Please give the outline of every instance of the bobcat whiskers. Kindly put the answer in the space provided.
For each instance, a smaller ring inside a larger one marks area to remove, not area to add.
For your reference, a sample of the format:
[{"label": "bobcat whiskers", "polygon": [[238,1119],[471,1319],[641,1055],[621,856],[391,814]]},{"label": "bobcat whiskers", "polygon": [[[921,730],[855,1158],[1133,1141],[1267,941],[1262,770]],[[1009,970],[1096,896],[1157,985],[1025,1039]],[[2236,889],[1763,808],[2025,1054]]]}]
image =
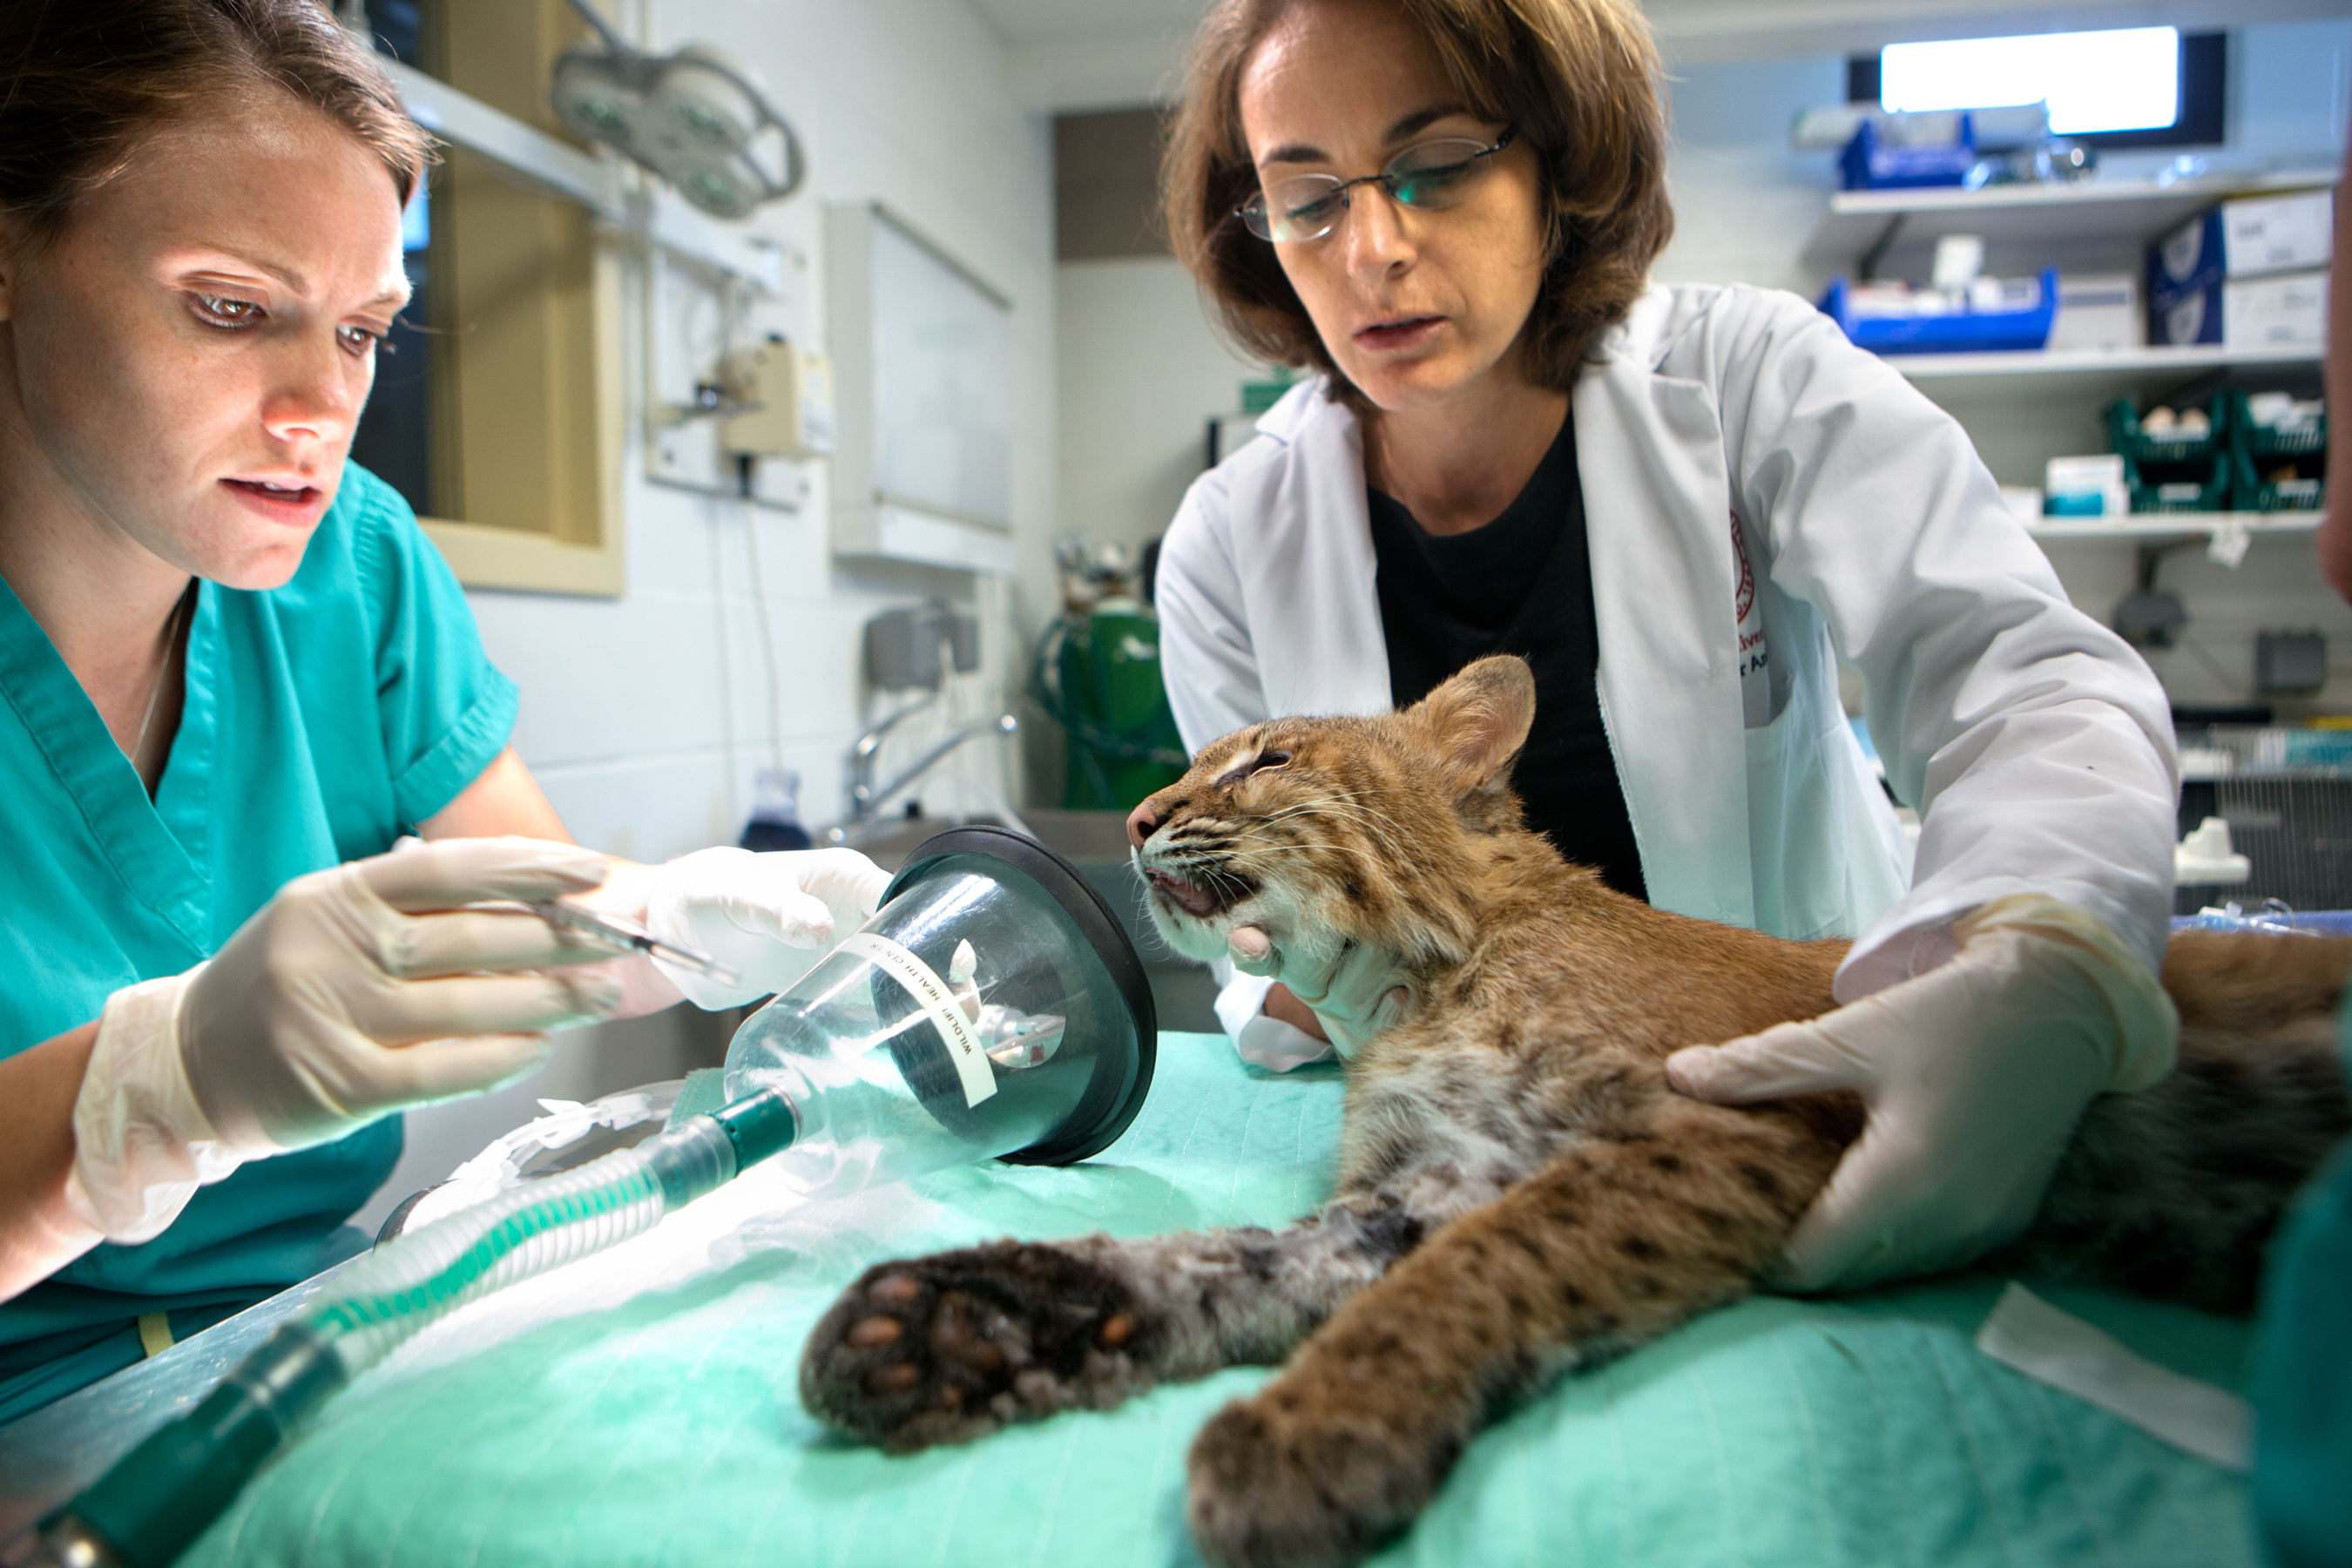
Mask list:
[{"label": "bobcat whiskers", "polygon": [[1347,940],[1328,921],[1328,901],[1300,884],[1301,855],[1318,850],[1361,853],[1351,846],[1319,843],[1265,845],[1207,829],[1155,839],[1130,853],[1131,865],[1152,892],[1148,904],[1155,925],[1172,948],[1188,957],[1208,963],[1226,956],[1229,934],[1239,926],[1253,926],[1265,931],[1285,960],[1332,958]]}]

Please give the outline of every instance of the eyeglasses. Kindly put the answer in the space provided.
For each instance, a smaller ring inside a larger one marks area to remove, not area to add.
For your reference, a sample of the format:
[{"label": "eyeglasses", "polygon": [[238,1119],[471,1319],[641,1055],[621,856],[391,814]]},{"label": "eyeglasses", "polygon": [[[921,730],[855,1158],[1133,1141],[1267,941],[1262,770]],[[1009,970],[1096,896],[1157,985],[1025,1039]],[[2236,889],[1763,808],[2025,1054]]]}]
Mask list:
[{"label": "eyeglasses", "polygon": [[1346,181],[1331,175],[1304,174],[1276,181],[1235,211],[1251,234],[1275,243],[1304,243],[1329,235],[1349,205],[1346,193],[1357,184],[1378,184],[1398,203],[1417,210],[1440,211],[1460,204],[1475,188],[1492,156],[1512,144],[1516,129],[1507,129],[1492,145],[1467,139],[1442,139],[1421,143],[1402,153],[1380,174]]}]

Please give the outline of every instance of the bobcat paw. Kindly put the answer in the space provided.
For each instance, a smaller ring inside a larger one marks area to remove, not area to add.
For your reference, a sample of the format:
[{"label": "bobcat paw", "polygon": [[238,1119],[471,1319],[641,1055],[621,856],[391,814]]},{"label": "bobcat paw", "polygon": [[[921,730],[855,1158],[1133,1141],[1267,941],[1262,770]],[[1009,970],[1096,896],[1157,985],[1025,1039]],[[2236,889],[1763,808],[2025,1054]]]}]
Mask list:
[{"label": "bobcat paw", "polygon": [[1425,1441],[1371,1413],[1317,1409],[1283,1378],[1248,1399],[1228,1405],[1202,1428],[1191,1447],[1189,1461],[1189,1524],[1202,1556],[1221,1568],[1331,1568],[1355,1563],[1411,1526],[1458,1451],[1427,1453]]},{"label": "bobcat paw", "polygon": [[1150,1384],[1137,1359],[1148,1339],[1125,1288],[1097,1266],[1054,1246],[1002,1242],[875,1267],[852,1286],[817,1324],[804,1348],[800,1374],[801,1397],[808,1411],[850,1436],[900,1452],[984,1436],[1005,1425],[1072,1408],[1106,1408]]}]

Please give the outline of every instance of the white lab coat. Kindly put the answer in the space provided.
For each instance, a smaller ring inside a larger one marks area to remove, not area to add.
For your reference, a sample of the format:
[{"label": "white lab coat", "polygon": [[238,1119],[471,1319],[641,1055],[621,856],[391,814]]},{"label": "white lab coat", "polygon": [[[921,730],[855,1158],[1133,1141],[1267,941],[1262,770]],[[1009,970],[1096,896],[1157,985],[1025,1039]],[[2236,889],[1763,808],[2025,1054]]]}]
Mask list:
[{"label": "white lab coat", "polygon": [[[2143,661],[2106,627],[2075,609],[1957,423],[1801,299],[1754,289],[1654,286],[1602,339],[1571,395],[1599,638],[1598,695],[1653,904],[1791,938],[1858,934],[1835,993],[1849,1002],[1948,958],[1949,921],[1975,904],[2038,890],[2095,912],[2153,967],[2160,963],[2169,911],[2177,773],[2167,696]],[[1391,706],[1357,418],[1316,380],[1295,388],[1258,423],[1258,436],[1191,487],[1163,542],[1155,594],[1168,694],[1188,749],[1271,716],[1383,712]],[[1835,676],[1840,656],[1865,677],[1867,725],[1896,793],[1924,814],[1916,862],[1843,714]],[[1747,725],[1736,609],[1743,553],[1755,569],[1770,671],[1768,722]],[[1240,1040],[1267,986],[1244,975],[1229,982],[1218,1012]],[[1276,1063],[1307,1038],[1278,1025],[1250,1055]]]}]

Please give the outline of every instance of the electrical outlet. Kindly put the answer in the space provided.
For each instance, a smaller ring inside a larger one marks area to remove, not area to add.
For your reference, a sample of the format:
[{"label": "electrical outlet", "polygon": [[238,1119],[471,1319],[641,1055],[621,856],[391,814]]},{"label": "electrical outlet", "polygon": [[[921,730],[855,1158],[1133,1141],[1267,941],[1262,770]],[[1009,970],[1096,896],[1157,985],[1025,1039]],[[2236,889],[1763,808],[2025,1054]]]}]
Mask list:
[{"label": "electrical outlet", "polygon": [[2326,684],[2327,674],[2326,637],[2320,631],[2312,629],[2296,631],[2263,630],[2257,633],[2255,650],[2255,688],[2260,696],[2306,696],[2315,693]]}]

